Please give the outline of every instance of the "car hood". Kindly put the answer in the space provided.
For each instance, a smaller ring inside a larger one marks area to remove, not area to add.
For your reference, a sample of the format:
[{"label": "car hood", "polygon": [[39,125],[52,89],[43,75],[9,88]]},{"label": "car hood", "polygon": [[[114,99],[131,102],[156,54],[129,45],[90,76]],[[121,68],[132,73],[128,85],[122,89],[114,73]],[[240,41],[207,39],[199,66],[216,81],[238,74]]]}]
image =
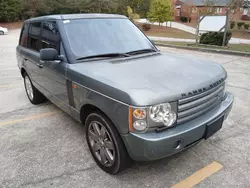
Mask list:
[{"label": "car hood", "polygon": [[122,59],[113,59],[111,60],[86,62],[69,65],[70,75],[75,78],[69,78],[93,90],[125,103],[137,106],[143,106],[152,105],[164,102],[170,102],[178,100],[183,97],[183,93],[187,93],[202,88],[207,87],[220,80],[224,80],[227,75],[225,70],[218,64],[200,60],[194,57],[190,58],[170,53],[166,54],[160,54],[144,55]]}]

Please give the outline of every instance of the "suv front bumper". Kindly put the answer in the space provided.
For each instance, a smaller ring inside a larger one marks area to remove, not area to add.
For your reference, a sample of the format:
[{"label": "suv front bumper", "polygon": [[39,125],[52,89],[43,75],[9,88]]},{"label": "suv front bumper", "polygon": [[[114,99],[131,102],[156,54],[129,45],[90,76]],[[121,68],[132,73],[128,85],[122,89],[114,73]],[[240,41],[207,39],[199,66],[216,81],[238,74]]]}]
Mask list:
[{"label": "suv front bumper", "polygon": [[142,134],[130,133],[122,136],[128,152],[130,156],[133,160],[140,161],[147,161],[160,159],[174,154],[179,152],[191,146],[199,141],[204,138],[206,130],[207,125],[219,118],[219,117],[224,116],[224,120],[226,119],[232,107],[234,98],[232,94],[228,93],[224,101],[218,106],[212,110],[195,119],[185,123],[164,131],[160,132],[151,132]]}]

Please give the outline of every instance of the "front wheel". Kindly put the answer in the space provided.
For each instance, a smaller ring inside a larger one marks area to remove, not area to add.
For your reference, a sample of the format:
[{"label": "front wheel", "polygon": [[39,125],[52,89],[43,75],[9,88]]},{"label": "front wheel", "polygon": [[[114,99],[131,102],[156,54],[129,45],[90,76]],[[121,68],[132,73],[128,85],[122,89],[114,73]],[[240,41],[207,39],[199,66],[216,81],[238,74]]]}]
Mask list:
[{"label": "front wheel", "polygon": [[86,127],[86,137],[89,148],[94,159],[99,167],[106,172],[112,174],[116,174],[120,172],[130,165],[131,163],[130,157],[128,156],[127,151],[123,142],[118,132],[111,121],[105,116],[101,112],[96,112],[90,114],[87,118],[85,123]]},{"label": "front wheel", "polygon": [[0,31],[0,35],[4,35],[4,32],[2,31]]},{"label": "front wheel", "polygon": [[28,98],[32,104],[38,104],[43,103],[46,99],[43,94],[34,87],[28,75],[25,72],[24,77],[24,82],[26,93],[28,97]]}]

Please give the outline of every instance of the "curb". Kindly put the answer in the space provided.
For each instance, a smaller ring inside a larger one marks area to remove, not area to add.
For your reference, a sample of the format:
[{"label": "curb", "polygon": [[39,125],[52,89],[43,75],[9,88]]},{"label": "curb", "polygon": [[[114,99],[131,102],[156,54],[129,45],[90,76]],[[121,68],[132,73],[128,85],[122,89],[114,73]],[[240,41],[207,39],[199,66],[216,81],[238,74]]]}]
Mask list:
[{"label": "curb", "polygon": [[247,57],[250,57],[250,53],[246,52],[230,51],[228,50],[214,49],[201,48],[195,47],[182,46],[176,45],[167,44],[155,43],[156,46],[160,46],[174,48],[189,50],[195,51],[206,52],[216,53],[220,54],[231,55]]}]

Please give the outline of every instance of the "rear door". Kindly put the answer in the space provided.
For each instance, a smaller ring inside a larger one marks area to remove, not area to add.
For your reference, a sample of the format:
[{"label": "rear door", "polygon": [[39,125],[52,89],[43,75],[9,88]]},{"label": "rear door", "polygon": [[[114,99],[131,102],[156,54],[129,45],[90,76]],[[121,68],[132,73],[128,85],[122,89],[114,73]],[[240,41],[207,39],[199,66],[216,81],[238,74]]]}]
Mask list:
[{"label": "rear door", "polygon": [[43,93],[44,93],[44,89],[42,85],[41,69],[40,64],[40,56],[41,42],[40,38],[41,34],[41,22],[32,22],[34,23],[30,23],[28,32],[27,47],[25,50],[24,54],[25,64],[25,68],[29,75],[33,83],[37,89]]},{"label": "rear door", "polygon": [[26,22],[23,26],[22,30],[21,31],[19,42],[19,44],[16,49],[16,54],[18,63],[18,67],[21,69],[24,65],[25,63],[25,59],[27,52],[27,46],[28,34],[29,24],[27,23]]}]

